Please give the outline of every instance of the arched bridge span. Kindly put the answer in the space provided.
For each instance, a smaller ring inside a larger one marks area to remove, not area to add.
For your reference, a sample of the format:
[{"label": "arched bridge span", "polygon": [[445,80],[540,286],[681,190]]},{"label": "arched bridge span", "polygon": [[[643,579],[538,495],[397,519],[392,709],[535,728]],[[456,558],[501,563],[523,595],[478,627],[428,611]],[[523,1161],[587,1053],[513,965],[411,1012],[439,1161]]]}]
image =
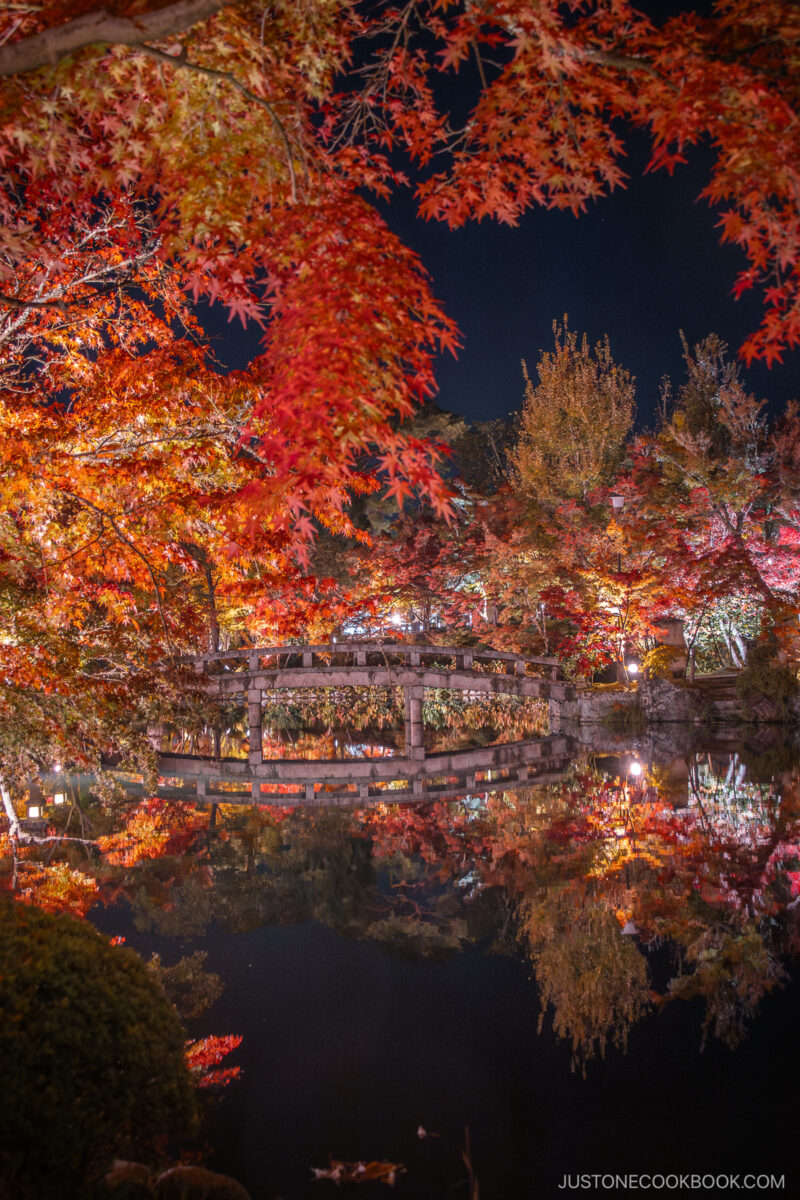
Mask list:
[{"label": "arched bridge span", "polygon": [[243,696],[247,699],[250,763],[254,768],[263,763],[261,732],[263,696],[265,691],[300,688],[402,686],[405,703],[405,756],[411,760],[424,759],[422,703],[425,688],[453,689],[476,694],[504,694],[527,698],[565,700],[574,696],[574,686],[558,680],[559,664],[556,658],[529,656],[482,649],[397,643],[348,641],[311,645],[293,645],[247,648],[204,655],[194,659],[195,670],[204,676],[209,694],[222,698]]}]

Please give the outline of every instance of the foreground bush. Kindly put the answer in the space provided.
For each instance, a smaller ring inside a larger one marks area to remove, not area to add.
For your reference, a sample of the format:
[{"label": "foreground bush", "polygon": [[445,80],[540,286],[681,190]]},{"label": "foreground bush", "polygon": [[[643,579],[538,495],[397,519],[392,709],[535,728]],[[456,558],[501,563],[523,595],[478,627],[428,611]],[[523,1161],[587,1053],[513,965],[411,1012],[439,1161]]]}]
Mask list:
[{"label": "foreground bush", "polygon": [[178,1017],[137,955],[125,947],[112,947],[91,926],[64,915],[54,915],[5,899],[0,904],[0,1075],[3,1095],[0,1128],[0,1200],[80,1197],[115,1145],[144,1148],[153,1137],[167,1138],[189,1133],[196,1118],[195,1098],[183,1054],[184,1035]]}]

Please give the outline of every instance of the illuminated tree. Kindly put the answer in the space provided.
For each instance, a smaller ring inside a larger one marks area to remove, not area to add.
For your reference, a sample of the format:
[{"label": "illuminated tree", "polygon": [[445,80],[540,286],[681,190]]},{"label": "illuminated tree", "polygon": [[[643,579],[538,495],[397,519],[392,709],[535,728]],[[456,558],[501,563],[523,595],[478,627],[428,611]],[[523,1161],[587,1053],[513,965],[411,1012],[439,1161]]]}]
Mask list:
[{"label": "illuminated tree", "polygon": [[626,439],[631,429],[635,412],[634,383],[628,372],[614,362],[607,337],[591,349],[585,335],[579,340],[576,333],[568,329],[565,318],[563,326],[554,323],[555,350],[542,352],[537,366],[538,384],[533,383],[523,362],[526,387],[521,417],[519,441],[512,456],[512,479],[533,504],[550,510],[561,501],[577,500],[585,502],[589,493],[612,482],[623,457]]}]

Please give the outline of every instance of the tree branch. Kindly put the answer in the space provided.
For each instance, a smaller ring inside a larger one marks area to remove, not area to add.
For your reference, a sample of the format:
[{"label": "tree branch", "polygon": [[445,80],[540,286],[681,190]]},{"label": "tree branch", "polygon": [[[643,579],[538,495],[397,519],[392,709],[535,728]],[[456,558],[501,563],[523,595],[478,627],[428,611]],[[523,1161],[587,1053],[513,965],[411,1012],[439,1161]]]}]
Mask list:
[{"label": "tree branch", "polygon": [[24,300],[19,297],[0,292],[0,304],[17,311],[22,311],[30,309],[55,309],[62,312],[66,310],[67,306],[62,300]]},{"label": "tree branch", "polygon": [[292,202],[297,203],[297,183],[290,142],[284,126],[273,107],[268,101],[254,93],[243,84],[230,72],[226,72],[189,61],[184,50],[178,55],[169,54],[147,44],[142,44],[137,47],[139,52],[175,67],[186,69],[211,79],[216,79],[227,83],[238,91],[248,100],[258,105],[267,111],[283,143],[285,149],[290,180]]},{"label": "tree branch", "polygon": [[177,0],[167,6],[129,18],[112,15],[101,9],[0,47],[0,77],[23,74],[57,62],[62,58],[88,46],[110,44],[138,45],[145,41],[158,40],[184,31],[220,11],[228,0]]}]

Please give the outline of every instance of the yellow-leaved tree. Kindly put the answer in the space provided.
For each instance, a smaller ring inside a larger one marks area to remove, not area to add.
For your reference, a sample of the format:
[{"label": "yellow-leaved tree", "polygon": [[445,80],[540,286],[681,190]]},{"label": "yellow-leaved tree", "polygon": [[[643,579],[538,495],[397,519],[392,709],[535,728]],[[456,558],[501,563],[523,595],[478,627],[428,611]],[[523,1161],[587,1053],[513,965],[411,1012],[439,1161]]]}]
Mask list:
[{"label": "yellow-leaved tree", "polygon": [[614,362],[607,335],[591,349],[587,338],[569,330],[566,315],[562,323],[553,322],[555,350],[542,352],[537,368],[538,383],[534,383],[523,360],[526,387],[518,441],[512,456],[512,478],[519,492],[547,510],[566,500],[585,500],[589,492],[604,484],[610,484],[623,456],[626,439],[633,423],[635,408],[635,381],[628,371]]}]

